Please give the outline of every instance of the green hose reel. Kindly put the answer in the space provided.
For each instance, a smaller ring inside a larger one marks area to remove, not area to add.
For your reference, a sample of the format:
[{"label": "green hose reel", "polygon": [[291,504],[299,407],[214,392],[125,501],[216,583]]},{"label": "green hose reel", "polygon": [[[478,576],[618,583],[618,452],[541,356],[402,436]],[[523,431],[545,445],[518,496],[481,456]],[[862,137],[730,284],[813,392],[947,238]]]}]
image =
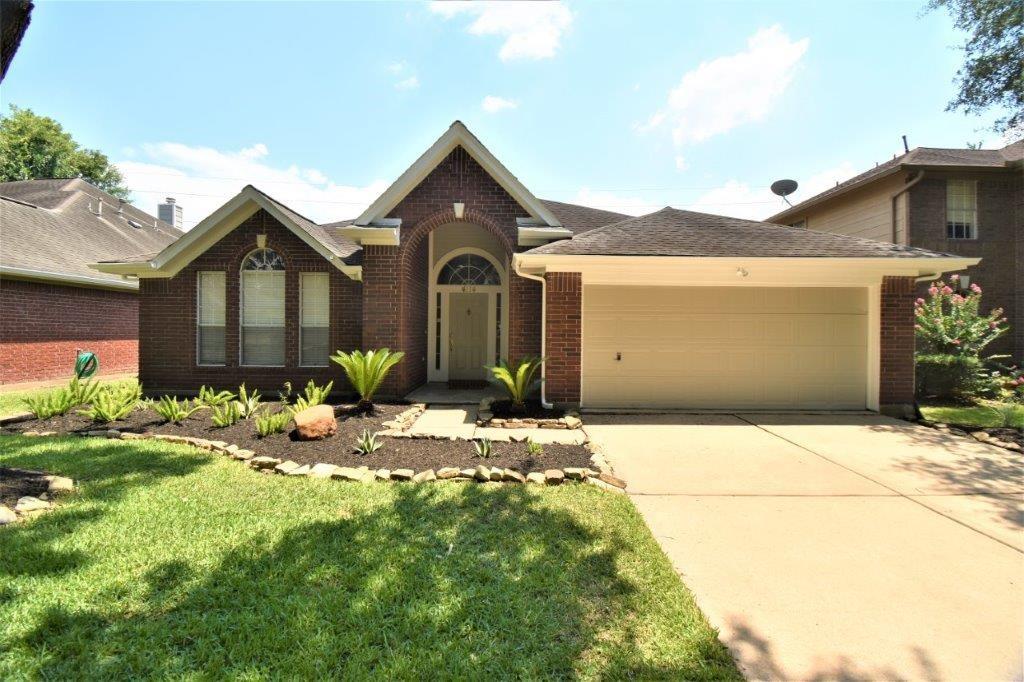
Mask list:
[{"label": "green hose reel", "polygon": [[79,351],[75,363],[75,373],[78,379],[87,379],[95,374],[99,367],[99,360],[95,353],[88,351]]}]

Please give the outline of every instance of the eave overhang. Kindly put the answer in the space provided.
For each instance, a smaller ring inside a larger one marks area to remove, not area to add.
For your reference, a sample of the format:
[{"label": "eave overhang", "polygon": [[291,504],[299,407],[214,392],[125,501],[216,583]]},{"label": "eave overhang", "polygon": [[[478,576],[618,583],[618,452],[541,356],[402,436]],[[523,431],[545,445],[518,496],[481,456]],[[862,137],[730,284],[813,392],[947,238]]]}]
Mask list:
[{"label": "eave overhang", "polygon": [[7,278],[21,280],[45,282],[66,285],[126,291],[138,291],[138,281],[128,279],[114,280],[107,278],[78,275],[26,268],[7,266],[0,266],[0,278]]}]

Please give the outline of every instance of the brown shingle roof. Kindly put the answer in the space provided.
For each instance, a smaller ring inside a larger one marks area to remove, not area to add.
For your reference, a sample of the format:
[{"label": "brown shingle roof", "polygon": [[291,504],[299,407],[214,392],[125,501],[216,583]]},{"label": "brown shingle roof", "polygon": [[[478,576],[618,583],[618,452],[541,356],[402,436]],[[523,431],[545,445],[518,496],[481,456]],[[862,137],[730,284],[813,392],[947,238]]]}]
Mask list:
[{"label": "brown shingle roof", "polygon": [[575,234],[580,234],[599,227],[628,218],[630,215],[589,207],[542,199],[541,201],[559,220],[563,226]]},{"label": "brown shingle roof", "polygon": [[678,256],[695,257],[889,258],[912,258],[945,257],[949,255],[916,248],[774,224],[682,210],[667,207],[659,211],[597,228],[578,236],[532,249],[528,253],[572,255]]}]

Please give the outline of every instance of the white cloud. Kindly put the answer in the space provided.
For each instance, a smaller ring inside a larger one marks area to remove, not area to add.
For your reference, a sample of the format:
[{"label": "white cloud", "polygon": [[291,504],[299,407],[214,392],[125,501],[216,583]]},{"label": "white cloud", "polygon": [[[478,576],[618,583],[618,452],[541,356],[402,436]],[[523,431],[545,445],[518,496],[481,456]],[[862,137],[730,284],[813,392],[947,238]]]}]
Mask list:
[{"label": "white cloud", "polygon": [[387,65],[386,69],[391,73],[396,75],[400,74],[407,68],[407,64],[403,61],[395,62]]},{"label": "white cloud", "polygon": [[654,113],[645,124],[638,126],[641,131],[651,130],[668,121],[672,127],[672,138],[677,145],[700,142],[747,123],[761,120],[770,112],[790,84],[800,62],[809,47],[809,38],[793,41],[778,24],[759,30],[748,39],[746,50],[705,62],[684,74],[678,85],[670,91],[665,108]]},{"label": "white cloud", "polygon": [[482,109],[488,113],[496,113],[506,109],[513,109],[519,107],[516,101],[497,96],[489,95],[483,98],[481,105]]},{"label": "white cloud", "polygon": [[417,76],[413,75],[399,81],[394,84],[394,87],[399,90],[408,90],[417,88],[420,84]]},{"label": "white cloud", "polygon": [[247,184],[251,184],[300,213],[318,222],[330,222],[356,216],[384,191],[389,183],[380,179],[362,187],[335,183],[319,170],[295,166],[281,167],[267,163],[270,152],[266,145],[258,143],[237,151],[228,151],[169,142],[140,145],[135,159],[119,161],[115,164],[125,177],[125,184],[133,190],[133,204],[155,215],[157,204],[170,195],[175,197],[183,209],[186,229],[193,226],[234,196]]},{"label": "white cloud", "polygon": [[472,35],[497,35],[505,38],[498,55],[504,62],[519,59],[541,59],[553,57],[560,46],[561,38],[572,22],[573,14],[562,2],[554,2],[521,0],[486,2],[456,1],[431,2],[430,11],[449,19],[457,15],[465,14],[475,18],[466,30]]},{"label": "white cloud", "polygon": [[677,154],[674,159],[676,168],[678,171],[683,171],[689,168],[688,164],[686,161],[684,156]]},{"label": "white cloud", "polygon": [[600,190],[592,190],[583,186],[572,199],[572,203],[630,215],[642,215],[656,211],[664,207],[663,206],[635,196],[626,196]]}]

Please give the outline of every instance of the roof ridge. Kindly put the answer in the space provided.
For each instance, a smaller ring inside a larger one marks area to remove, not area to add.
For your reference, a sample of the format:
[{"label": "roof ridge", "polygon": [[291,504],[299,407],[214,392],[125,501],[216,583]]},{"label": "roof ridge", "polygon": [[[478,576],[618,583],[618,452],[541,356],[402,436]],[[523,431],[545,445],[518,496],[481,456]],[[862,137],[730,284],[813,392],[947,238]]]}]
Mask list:
[{"label": "roof ridge", "polygon": [[273,197],[253,184],[250,183],[245,186],[250,188],[262,195],[269,200],[293,213],[297,216],[318,227],[322,227],[322,225],[304,215],[281,201]]},{"label": "roof ridge", "polygon": [[0,194],[0,200],[4,200],[37,209],[41,208],[38,205],[11,197],[4,195]]}]

